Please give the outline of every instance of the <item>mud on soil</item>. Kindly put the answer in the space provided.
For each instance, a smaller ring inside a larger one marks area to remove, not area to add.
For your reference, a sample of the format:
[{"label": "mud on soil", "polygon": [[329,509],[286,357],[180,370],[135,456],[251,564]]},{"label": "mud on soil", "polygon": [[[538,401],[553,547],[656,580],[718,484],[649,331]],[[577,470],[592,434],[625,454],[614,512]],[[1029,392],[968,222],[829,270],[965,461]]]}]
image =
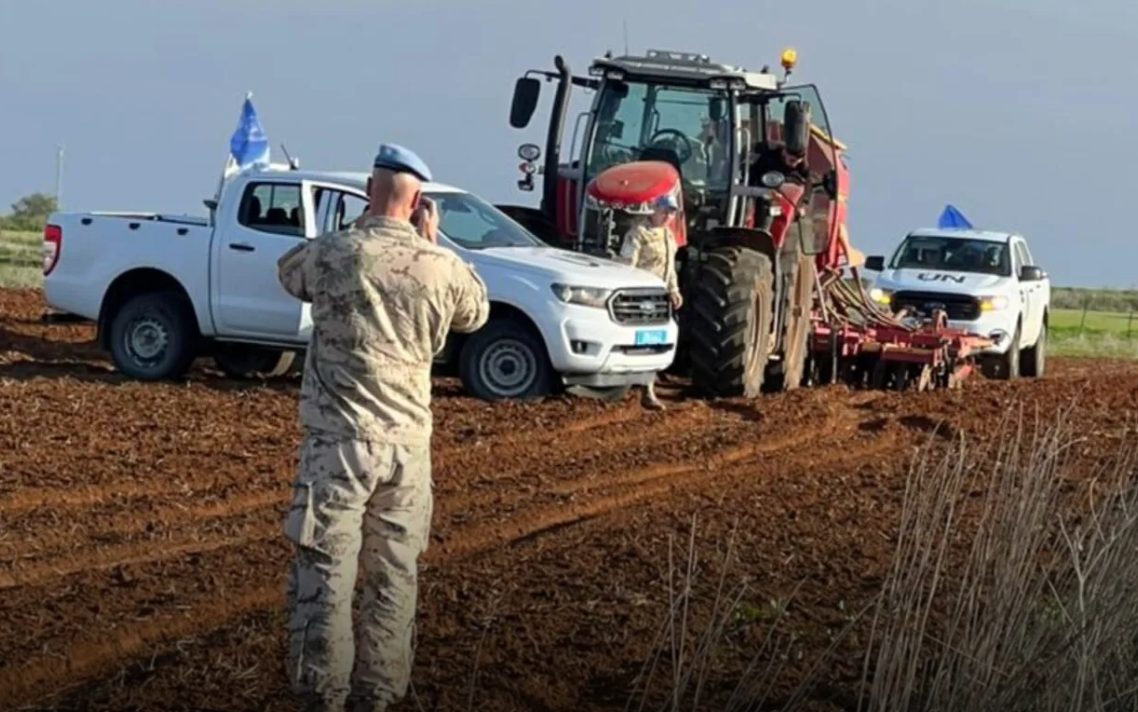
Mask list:
[{"label": "mud on soil", "polygon": [[[729,692],[769,628],[772,610],[791,598],[785,623],[798,636],[774,690],[776,699],[799,681],[847,617],[875,593],[888,564],[907,469],[916,447],[957,434],[983,442],[1004,412],[1020,406],[1049,418],[1062,407],[1090,440],[1079,460],[1088,468],[1118,443],[1138,401],[1138,367],[1129,363],[1053,361],[1047,378],[1008,384],[977,379],[956,393],[906,394],[854,392],[842,387],[794,392],[753,402],[704,402],[661,390],[670,408],[660,414],[641,411],[634,398],[616,405],[576,399],[490,405],[464,397],[452,381],[436,383],[436,510],[431,544],[422,569],[420,626],[413,695],[399,710],[622,710],[669,610],[669,558],[685,569],[689,537],[698,552],[696,599],[710,604],[720,577],[749,584],[715,665],[708,695]],[[42,297],[33,291],[0,292],[0,621],[0,710],[293,710],[284,669],[283,577],[289,552],[280,532],[295,464],[297,376],[262,383],[227,380],[201,363],[184,384],[140,384],[118,376],[94,344],[90,326],[42,326]],[[822,672],[817,709],[841,709],[862,659],[857,632],[837,647],[836,660]],[[692,625],[708,620],[708,607],[696,605]],[[734,559],[723,563],[729,540]]]}]

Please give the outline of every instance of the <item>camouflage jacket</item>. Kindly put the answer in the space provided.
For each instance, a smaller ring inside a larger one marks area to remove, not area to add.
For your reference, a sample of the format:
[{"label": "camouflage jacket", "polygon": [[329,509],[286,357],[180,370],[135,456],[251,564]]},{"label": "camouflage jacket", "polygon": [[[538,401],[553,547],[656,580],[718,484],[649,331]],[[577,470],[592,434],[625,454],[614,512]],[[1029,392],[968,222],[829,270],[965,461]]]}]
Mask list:
[{"label": "camouflage jacket", "polygon": [[308,348],[300,398],[300,417],[305,431],[323,436],[400,444],[419,444],[429,440],[432,431],[430,371],[433,359],[442,349],[449,331],[469,333],[481,328],[488,320],[489,304],[485,285],[473,269],[450,250],[427,243],[408,222],[365,214],[351,228],[319,237],[290,249],[278,261],[280,283],[290,295],[311,304],[312,338]]},{"label": "camouflage jacket", "polygon": [[642,224],[633,227],[624,237],[618,259],[632,266],[652,272],[666,283],[669,293],[674,294],[679,292],[678,282],[675,270],[676,244],[671,232],[667,227],[652,228]]}]

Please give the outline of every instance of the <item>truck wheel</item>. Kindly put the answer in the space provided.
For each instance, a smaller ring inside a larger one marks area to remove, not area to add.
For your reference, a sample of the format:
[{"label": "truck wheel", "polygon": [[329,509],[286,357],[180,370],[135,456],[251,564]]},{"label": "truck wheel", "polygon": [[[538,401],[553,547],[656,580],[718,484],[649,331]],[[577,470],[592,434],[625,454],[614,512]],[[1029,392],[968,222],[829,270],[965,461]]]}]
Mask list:
[{"label": "truck wheel", "polygon": [[714,397],[757,397],[761,391],[771,346],[774,291],[773,270],[770,258],[756,251],[739,247],[726,247],[710,252],[694,288],[690,316],[692,383],[698,391]]},{"label": "truck wheel", "polygon": [[294,363],[296,354],[292,351],[235,343],[218,343],[212,357],[220,369],[231,378],[243,379],[259,376],[269,378],[281,376],[288,372]]},{"label": "truck wheel", "polygon": [[783,328],[781,369],[770,377],[767,391],[790,391],[800,387],[805,374],[808,352],[814,292],[814,261],[810,256],[799,253],[792,277],[783,296],[783,308],[787,316]]},{"label": "truck wheel", "polygon": [[459,356],[459,372],[464,388],[476,397],[486,400],[539,398],[550,394],[552,369],[541,337],[511,318],[498,318],[491,321],[468,338]]},{"label": "truck wheel", "polygon": [[116,367],[122,373],[138,380],[153,381],[180,378],[187,372],[195,357],[196,326],[192,309],[181,295],[171,292],[155,292],[135,296],[125,303],[110,319],[110,351]]},{"label": "truck wheel", "polygon": [[1000,360],[997,378],[1001,380],[1013,380],[1019,378],[1020,374],[1020,362],[1021,350],[1020,346],[1022,335],[1022,327],[1018,322],[1010,344],[1007,351]]},{"label": "truck wheel", "polygon": [[1044,376],[1046,353],[1046,343],[1048,334],[1046,318],[1045,318],[1040,331],[1039,337],[1034,345],[1023,350],[1021,354],[1021,371],[1023,376],[1037,378]]}]

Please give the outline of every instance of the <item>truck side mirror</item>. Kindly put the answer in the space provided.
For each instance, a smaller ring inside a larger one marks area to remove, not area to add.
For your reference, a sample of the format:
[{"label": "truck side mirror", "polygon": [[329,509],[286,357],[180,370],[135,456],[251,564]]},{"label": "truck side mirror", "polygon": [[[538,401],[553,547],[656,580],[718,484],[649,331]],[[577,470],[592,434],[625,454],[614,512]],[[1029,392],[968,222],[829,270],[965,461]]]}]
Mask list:
[{"label": "truck side mirror", "polygon": [[1046,275],[1044,271],[1037,266],[1025,265],[1020,269],[1019,279],[1022,281],[1042,281]]},{"label": "truck side mirror", "polygon": [[811,128],[811,112],[809,103],[798,100],[788,100],[785,107],[783,131],[783,142],[787,151],[794,156],[806,157]]},{"label": "truck side mirror", "polygon": [[884,256],[867,256],[864,266],[867,271],[881,272],[884,271],[885,267]]},{"label": "truck side mirror", "polygon": [[520,129],[528,126],[536,108],[540,90],[540,80],[530,77],[523,77],[518,79],[516,83],[510,113],[510,125],[514,128]]}]

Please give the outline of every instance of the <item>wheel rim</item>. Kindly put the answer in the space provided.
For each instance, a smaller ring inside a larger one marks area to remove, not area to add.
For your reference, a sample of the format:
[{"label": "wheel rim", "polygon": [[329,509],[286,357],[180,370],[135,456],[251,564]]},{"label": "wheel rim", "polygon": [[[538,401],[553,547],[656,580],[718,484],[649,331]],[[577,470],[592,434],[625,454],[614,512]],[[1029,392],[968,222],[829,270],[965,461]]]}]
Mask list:
[{"label": "wheel rim", "polygon": [[479,374],[484,384],[496,395],[507,398],[516,397],[528,391],[534,384],[538,376],[538,365],[536,355],[532,349],[518,340],[506,339],[491,345],[484,353],[479,362]]},{"label": "wheel rim", "polygon": [[124,344],[126,352],[134,363],[143,367],[151,367],[162,360],[168,349],[170,340],[169,331],[161,321],[152,317],[141,317],[131,321],[128,325],[124,335]]}]

